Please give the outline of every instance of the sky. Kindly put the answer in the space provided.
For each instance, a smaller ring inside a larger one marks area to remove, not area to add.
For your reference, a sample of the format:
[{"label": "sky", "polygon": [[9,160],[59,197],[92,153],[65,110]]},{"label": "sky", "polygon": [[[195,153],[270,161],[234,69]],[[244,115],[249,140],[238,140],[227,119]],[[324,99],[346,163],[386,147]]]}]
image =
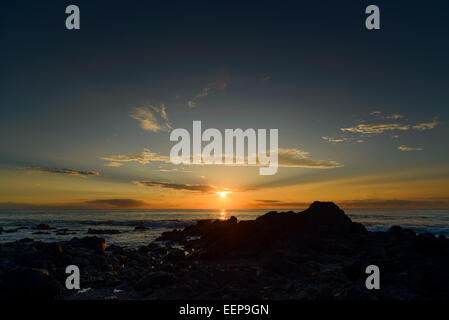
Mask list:
[{"label": "sky", "polygon": [[[78,1],[17,1],[0,3],[0,136],[0,209],[68,208],[91,209],[212,209],[303,208],[315,200],[333,201],[345,208],[449,208],[449,132],[447,123],[449,114],[449,3],[445,1],[320,1],[264,2]],[[169,140],[171,129],[184,128],[192,132],[193,120],[201,120],[203,128],[279,129],[279,169],[275,175],[263,176],[255,166],[196,165],[173,165],[168,158],[173,142]],[[65,8],[71,4],[80,6],[81,30],[67,30]],[[380,8],[380,30],[367,30],[365,8],[374,3]]]}]

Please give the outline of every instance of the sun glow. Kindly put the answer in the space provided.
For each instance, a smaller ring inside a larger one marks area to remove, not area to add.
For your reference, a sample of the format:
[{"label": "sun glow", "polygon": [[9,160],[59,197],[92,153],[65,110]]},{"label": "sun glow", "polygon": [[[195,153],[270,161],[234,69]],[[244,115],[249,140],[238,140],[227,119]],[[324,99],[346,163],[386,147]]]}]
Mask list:
[{"label": "sun glow", "polygon": [[222,198],[226,198],[227,194],[232,193],[228,191],[221,191],[216,193]]}]

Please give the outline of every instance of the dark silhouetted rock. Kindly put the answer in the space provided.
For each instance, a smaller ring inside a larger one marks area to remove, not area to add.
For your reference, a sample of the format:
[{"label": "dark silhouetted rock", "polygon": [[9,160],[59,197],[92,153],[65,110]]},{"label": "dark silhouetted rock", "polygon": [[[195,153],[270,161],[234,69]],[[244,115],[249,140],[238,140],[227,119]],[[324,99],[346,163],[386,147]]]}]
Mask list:
[{"label": "dark silhouetted rock", "polygon": [[88,237],[78,238],[76,237],[67,242],[68,246],[76,248],[80,250],[85,249],[91,250],[95,252],[103,252],[106,248],[107,246],[105,240],[102,238],[97,237],[93,236],[94,237]]},{"label": "dark silhouetted rock", "polygon": [[51,230],[56,228],[53,227],[48,226],[50,225],[45,224],[39,224],[33,229],[40,230]]},{"label": "dark silhouetted rock", "polygon": [[104,234],[108,235],[119,234],[120,232],[119,230],[109,229],[93,229],[89,228],[87,232],[87,234],[95,234],[100,235]]},{"label": "dark silhouetted rock", "polygon": [[136,227],[135,225],[134,231],[144,231],[148,229],[148,227],[146,227],[143,223],[139,223]]},{"label": "dark silhouetted rock", "polygon": [[51,276],[47,270],[26,268],[17,268],[19,269],[9,271],[1,278],[3,278],[0,284],[0,299],[17,299],[21,298],[28,299],[35,299],[39,300],[46,299],[55,299],[60,297],[63,291],[63,287],[61,285],[55,278]]},{"label": "dark silhouetted rock", "polygon": [[154,289],[172,285],[177,283],[177,279],[173,274],[166,272],[162,271],[158,271],[149,274],[140,280],[136,285],[136,289],[139,290],[143,290]]}]

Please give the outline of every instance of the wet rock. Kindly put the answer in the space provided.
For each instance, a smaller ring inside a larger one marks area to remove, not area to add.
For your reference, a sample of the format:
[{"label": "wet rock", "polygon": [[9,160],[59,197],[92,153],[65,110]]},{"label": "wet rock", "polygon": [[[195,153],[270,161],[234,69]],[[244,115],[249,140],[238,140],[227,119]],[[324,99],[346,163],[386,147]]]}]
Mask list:
[{"label": "wet rock", "polygon": [[352,263],[348,265],[344,266],[343,270],[348,279],[355,282],[355,281],[359,281],[360,282],[361,280],[366,278],[365,270],[367,265],[358,260],[357,260]]},{"label": "wet rock", "polygon": [[174,248],[170,250],[167,256],[167,258],[169,261],[176,262],[180,261],[186,258],[185,257],[184,251],[176,248]]},{"label": "wet rock", "polygon": [[8,229],[2,231],[5,233],[17,233],[19,229],[17,228],[13,229]]},{"label": "wet rock", "polygon": [[47,224],[39,224],[33,229],[40,230],[51,230],[56,228],[52,227],[51,227]]},{"label": "wet rock", "polygon": [[110,271],[110,265],[106,257],[102,255],[94,255],[96,256],[92,256],[90,260],[91,260],[92,265],[98,270],[103,271]]},{"label": "wet rock", "polygon": [[96,234],[100,235],[104,234],[111,235],[115,234],[119,234],[120,232],[119,230],[109,229],[93,229],[89,228],[87,232],[87,234]]},{"label": "wet rock", "polygon": [[177,279],[173,274],[166,272],[162,271],[158,271],[149,274],[137,282],[135,286],[137,290],[145,290],[159,288],[176,284],[177,280]]},{"label": "wet rock", "polygon": [[72,264],[78,266],[79,268],[83,268],[90,265],[90,261],[87,259],[83,257],[75,257],[70,260],[67,259],[71,259],[67,257],[65,258],[71,263],[68,264]]},{"label": "wet rock", "polygon": [[97,237],[93,236],[94,237],[88,237],[78,238],[76,237],[67,242],[66,245],[70,247],[79,249],[84,248],[91,250],[97,253],[101,253],[105,250],[107,246],[105,240],[102,238]]},{"label": "wet rock", "polygon": [[135,226],[134,231],[144,231],[148,229],[148,227],[147,227],[142,223],[138,224],[140,225]]},{"label": "wet rock", "polygon": [[18,268],[18,269],[10,271],[3,275],[2,280],[0,283],[0,299],[17,299],[21,298],[30,299],[30,298],[38,300],[47,299],[55,299],[60,297],[63,291],[63,287],[55,278],[51,276],[47,270],[42,269]]}]

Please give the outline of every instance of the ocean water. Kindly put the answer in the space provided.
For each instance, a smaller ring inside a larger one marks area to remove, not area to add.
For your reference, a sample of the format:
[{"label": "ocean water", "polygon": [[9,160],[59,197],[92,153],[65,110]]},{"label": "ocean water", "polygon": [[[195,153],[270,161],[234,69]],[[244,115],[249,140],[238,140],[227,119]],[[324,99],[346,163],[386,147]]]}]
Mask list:
[{"label": "ocean water", "polygon": [[[146,244],[154,240],[165,231],[182,228],[200,219],[226,219],[234,215],[240,220],[251,220],[271,210],[264,209],[262,210],[231,210],[225,211],[203,210],[50,210],[0,210],[0,226],[4,229],[0,234],[0,242],[4,242],[27,238],[44,241],[56,241],[67,240],[75,236],[80,237],[85,236],[88,229],[112,229],[119,230],[120,234],[108,235],[99,235],[106,239],[107,243],[131,247],[135,247]],[[429,232],[438,235],[449,236],[449,210],[425,210],[421,209],[413,210],[357,209],[346,209],[346,213],[353,221],[363,223],[370,231],[384,231],[394,225],[399,225],[411,229],[417,233]],[[41,223],[49,225],[57,229],[49,230],[37,230],[33,228]],[[144,231],[134,231],[134,227],[143,223],[149,229]],[[77,233],[66,235],[57,235],[56,232],[61,229],[69,229],[70,233]],[[15,232],[7,232],[14,229],[19,229]],[[293,209],[293,211],[302,211],[302,209]],[[34,234],[40,231],[46,234]]]}]

